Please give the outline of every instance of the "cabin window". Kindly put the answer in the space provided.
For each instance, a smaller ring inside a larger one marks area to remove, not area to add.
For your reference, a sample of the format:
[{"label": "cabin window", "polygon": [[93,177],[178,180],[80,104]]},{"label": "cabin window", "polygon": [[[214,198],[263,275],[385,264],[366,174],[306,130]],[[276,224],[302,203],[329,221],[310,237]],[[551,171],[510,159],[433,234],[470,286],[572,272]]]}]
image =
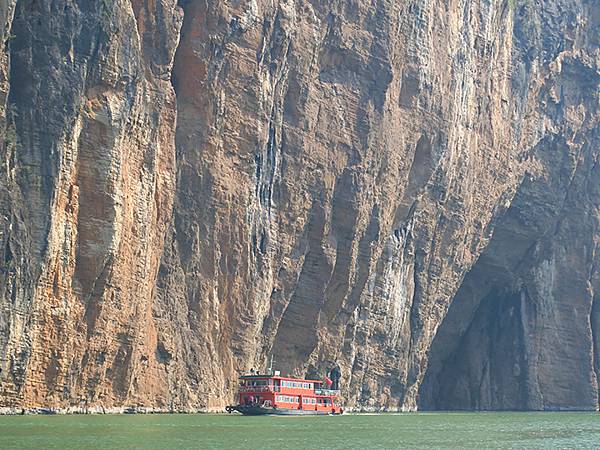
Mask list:
[{"label": "cabin window", "polygon": [[279,386],[283,388],[306,389],[313,389],[314,387],[314,383],[297,382],[285,380],[274,380],[274,384],[275,386]]}]

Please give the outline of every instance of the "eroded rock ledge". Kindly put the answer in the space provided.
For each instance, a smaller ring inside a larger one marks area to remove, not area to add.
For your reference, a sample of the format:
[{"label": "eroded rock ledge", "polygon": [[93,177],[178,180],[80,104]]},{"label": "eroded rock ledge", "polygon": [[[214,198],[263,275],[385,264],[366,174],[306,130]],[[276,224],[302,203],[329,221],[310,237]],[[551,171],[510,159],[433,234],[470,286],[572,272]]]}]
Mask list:
[{"label": "eroded rock ledge", "polygon": [[219,409],[234,398],[237,371],[264,366],[272,353],[279,369],[296,375],[321,374],[335,365],[341,372],[347,405],[367,409],[598,409],[599,320],[597,266],[599,174],[600,6],[587,0],[407,1],[205,0],[0,0],[2,46],[0,57],[0,279],[0,407],[118,408],[129,405],[170,410]]}]

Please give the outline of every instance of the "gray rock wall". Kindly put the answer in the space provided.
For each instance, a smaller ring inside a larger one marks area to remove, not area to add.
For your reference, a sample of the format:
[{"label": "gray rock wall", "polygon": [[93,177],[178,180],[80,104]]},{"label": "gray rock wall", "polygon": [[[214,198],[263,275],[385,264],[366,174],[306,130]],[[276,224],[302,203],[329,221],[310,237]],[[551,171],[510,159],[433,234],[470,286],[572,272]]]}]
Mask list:
[{"label": "gray rock wall", "polygon": [[366,409],[593,409],[598,407],[597,366],[599,310],[595,305],[598,196],[599,5],[585,0],[435,1],[271,1],[132,0],[74,1],[0,1],[5,41],[0,58],[0,97],[3,134],[0,181],[0,406],[118,407],[128,405],[168,409],[219,409],[235,397],[237,371],[265,367],[272,353],[278,369],[298,376],[339,368],[346,405]]}]

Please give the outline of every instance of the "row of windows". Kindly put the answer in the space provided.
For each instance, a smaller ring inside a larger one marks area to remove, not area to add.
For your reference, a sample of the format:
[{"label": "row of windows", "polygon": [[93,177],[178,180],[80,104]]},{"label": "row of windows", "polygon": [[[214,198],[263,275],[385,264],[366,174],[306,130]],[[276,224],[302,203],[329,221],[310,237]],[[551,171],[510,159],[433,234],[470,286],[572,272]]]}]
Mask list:
[{"label": "row of windows", "polygon": [[[326,398],[309,398],[305,397],[301,400],[303,404],[315,404],[317,403],[325,405],[330,405],[331,403],[330,399]],[[277,395],[275,400],[278,402],[297,403],[299,402],[299,398],[295,396]]]},{"label": "row of windows", "polygon": [[312,389],[312,383],[305,383],[289,381],[285,380],[281,380],[281,386],[284,387],[294,388],[305,389]]},{"label": "row of windows", "polygon": [[[313,383],[306,383],[290,381],[285,380],[281,380],[280,384],[282,388],[283,387],[293,388],[300,389],[313,389]],[[244,380],[241,382],[241,386],[254,387],[271,385],[270,380]]]}]

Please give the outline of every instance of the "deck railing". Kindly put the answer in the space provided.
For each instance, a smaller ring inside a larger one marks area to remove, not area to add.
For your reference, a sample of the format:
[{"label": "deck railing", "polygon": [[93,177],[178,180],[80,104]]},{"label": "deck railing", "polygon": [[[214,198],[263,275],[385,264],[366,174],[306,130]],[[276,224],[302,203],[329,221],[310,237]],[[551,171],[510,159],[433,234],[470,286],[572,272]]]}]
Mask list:
[{"label": "deck railing", "polygon": [[[259,386],[239,386],[239,392],[243,393],[254,392],[281,392],[281,386],[264,385]],[[324,389],[320,389],[316,388],[318,389],[314,389],[314,394],[318,395],[331,396],[338,396],[341,392],[338,390]],[[292,388],[285,388],[288,389],[294,389]]]},{"label": "deck railing", "polygon": [[340,391],[338,390],[324,389],[315,389],[315,394],[320,395],[335,396],[340,394]]},{"label": "deck railing", "polygon": [[239,389],[240,392],[279,392],[281,387],[277,386],[268,386],[270,385],[264,386],[265,385],[261,386],[240,386]]}]

